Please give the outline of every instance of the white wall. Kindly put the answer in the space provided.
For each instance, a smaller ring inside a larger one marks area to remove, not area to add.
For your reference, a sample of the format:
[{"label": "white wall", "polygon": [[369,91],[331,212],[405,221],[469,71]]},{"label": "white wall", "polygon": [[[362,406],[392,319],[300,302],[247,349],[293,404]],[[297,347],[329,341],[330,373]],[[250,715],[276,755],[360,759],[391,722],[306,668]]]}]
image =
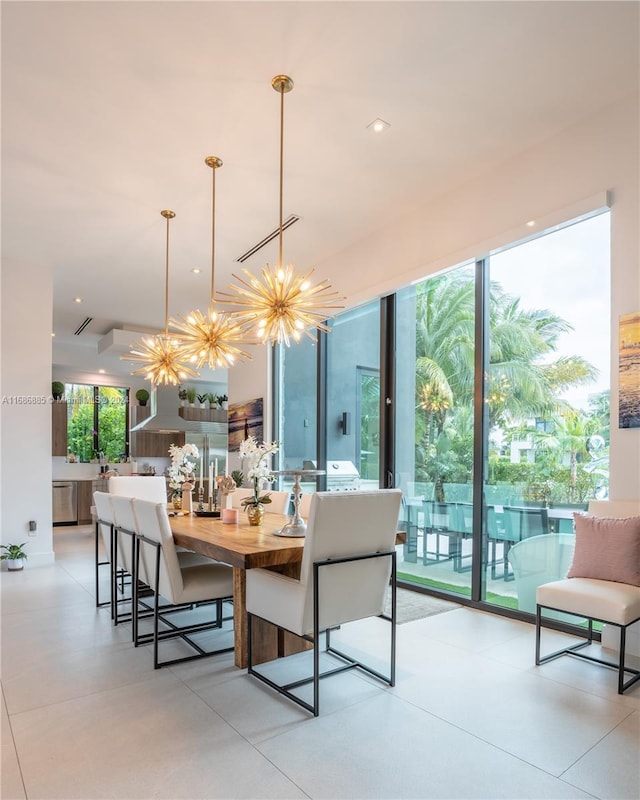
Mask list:
[{"label": "white wall", "polygon": [[[4,260],[2,264],[0,342],[1,362],[0,451],[1,529],[0,536],[2,544],[27,542],[28,565],[35,566],[53,562],[51,490],[52,471],[51,458],[51,371],[52,281],[50,269],[46,266]],[[28,520],[35,520],[37,524],[36,536],[29,536]]]}]

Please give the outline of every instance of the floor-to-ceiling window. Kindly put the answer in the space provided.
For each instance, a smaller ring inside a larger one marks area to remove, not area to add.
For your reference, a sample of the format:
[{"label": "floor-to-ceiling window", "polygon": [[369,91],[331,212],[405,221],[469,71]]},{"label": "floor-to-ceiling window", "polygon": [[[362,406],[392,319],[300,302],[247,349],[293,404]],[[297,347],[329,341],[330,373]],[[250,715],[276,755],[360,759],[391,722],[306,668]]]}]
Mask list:
[{"label": "floor-to-ceiling window", "polygon": [[375,302],[343,314],[331,321],[326,339],[327,359],[326,378],[326,485],[327,489],[377,488],[379,484],[380,382],[380,316],[379,303]]},{"label": "floor-to-ceiling window", "polygon": [[[317,460],[318,401],[317,396],[317,344],[307,337],[303,337],[300,343],[288,347],[279,345],[274,352],[274,389],[276,394],[274,436],[281,442],[280,451],[277,457],[279,470],[314,468]],[[278,488],[282,490],[290,489],[293,483],[292,476],[280,476],[278,480]],[[304,480],[302,485],[303,491],[316,491],[316,480]]]},{"label": "floor-to-ceiling window", "polygon": [[395,353],[395,484],[403,489],[406,535],[399,566],[399,578],[438,589],[471,595],[472,523],[472,474],[474,435],[475,271],[473,264],[464,264],[445,273],[398,291],[396,300]]},{"label": "floor-to-ceiling window", "polygon": [[485,431],[485,538],[487,601],[529,612],[535,611],[535,588],[540,583],[561,577],[570,564],[574,512],[587,509],[588,500],[608,494],[610,301],[609,232],[610,214],[597,215],[490,255],[487,261],[489,288],[489,367],[486,385],[487,423]]},{"label": "floor-to-ceiling window", "polygon": [[[492,606],[530,612],[535,583],[549,578],[545,567],[552,561],[562,570],[572,535],[572,515],[595,497],[608,496],[609,389],[609,213],[600,213],[536,235],[398,290],[393,297],[392,323],[388,326],[384,300],[348,311],[330,322],[331,333],[321,336],[317,350],[306,343],[297,355],[293,349],[281,349],[279,430],[286,466],[319,466],[328,472],[319,485],[333,490],[394,485],[403,489],[402,525],[407,541],[399,547],[398,577],[406,583]],[[309,424],[317,418],[316,444],[293,454],[301,423]],[[307,411],[293,413],[303,399]],[[546,536],[524,547],[519,542]],[[287,369],[294,383],[286,387]]]}]

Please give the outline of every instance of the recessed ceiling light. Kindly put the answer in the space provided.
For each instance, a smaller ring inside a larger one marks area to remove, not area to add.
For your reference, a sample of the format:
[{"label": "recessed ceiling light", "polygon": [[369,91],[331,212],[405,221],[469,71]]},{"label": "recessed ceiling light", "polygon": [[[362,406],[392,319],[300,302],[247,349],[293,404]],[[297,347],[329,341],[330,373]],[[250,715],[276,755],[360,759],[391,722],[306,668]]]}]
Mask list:
[{"label": "recessed ceiling light", "polygon": [[101,374],[105,374],[105,369],[100,369],[97,371]]},{"label": "recessed ceiling light", "polygon": [[55,332],[53,332],[52,331],[51,336],[54,337],[56,336]]},{"label": "recessed ceiling light", "polygon": [[198,268],[194,268],[190,271],[194,274],[200,274],[201,272],[202,271]]},{"label": "recessed ceiling light", "polygon": [[390,127],[391,124],[380,118],[376,118],[366,126],[375,133],[379,133]]},{"label": "recessed ceiling light", "polygon": [[82,298],[80,297],[75,297],[74,300],[75,303],[82,303]]},{"label": "recessed ceiling light", "polygon": [[535,220],[531,220],[526,223],[526,224],[528,227],[532,227],[536,225]]}]

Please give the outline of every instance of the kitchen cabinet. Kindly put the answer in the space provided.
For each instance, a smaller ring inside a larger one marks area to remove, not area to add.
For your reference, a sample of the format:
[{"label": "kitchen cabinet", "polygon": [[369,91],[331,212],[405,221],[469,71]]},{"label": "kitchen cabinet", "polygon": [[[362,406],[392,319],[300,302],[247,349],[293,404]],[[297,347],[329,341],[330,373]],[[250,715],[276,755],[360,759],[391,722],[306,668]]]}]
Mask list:
[{"label": "kitchen cabinet", "polygon": [[[132,458],[139,459],[146,457],[156,457],[169,458],[169,445],[183,446],[186,440],[184,432],[163,433],[143,430],[130,433],[129,451]],[[134,406],[131,410],[131,426],[133,427],[148,417],[151,412],[149,407]]]},{"label": "kitchen cabinet", "polygon": [[221,409],[213,409],[197,408],[188,406],[178,408],[178,415],[187,421],[204,422],[217,422],[228,423],[228,411]]},{"label": "kitchen cabinet", "polygon": [[67,402],[63,400],[55,400],[52,404],[52,456],[67,456]]},{"label": "kitchen cabinet", "polygon": [[94,481],[90,480],[79,480],[77,483],[77,518],[78,524],[88,524],[92,522],[91,511],[91,507],[93,504],[93,487]]}]

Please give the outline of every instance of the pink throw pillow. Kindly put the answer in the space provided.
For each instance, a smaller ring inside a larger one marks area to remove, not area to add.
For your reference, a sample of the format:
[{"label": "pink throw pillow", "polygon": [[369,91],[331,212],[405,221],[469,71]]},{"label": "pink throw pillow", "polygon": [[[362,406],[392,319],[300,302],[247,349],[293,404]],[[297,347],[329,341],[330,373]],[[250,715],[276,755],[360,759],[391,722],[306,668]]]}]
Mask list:
[{"label": "pink throw pillow", "polygon": [[620,518],[600,518],[586,514],[574,513],[574,523],[576,540],[573,561],[566,577],[579,577],[620,582],[640,586],[640,517]]}]

